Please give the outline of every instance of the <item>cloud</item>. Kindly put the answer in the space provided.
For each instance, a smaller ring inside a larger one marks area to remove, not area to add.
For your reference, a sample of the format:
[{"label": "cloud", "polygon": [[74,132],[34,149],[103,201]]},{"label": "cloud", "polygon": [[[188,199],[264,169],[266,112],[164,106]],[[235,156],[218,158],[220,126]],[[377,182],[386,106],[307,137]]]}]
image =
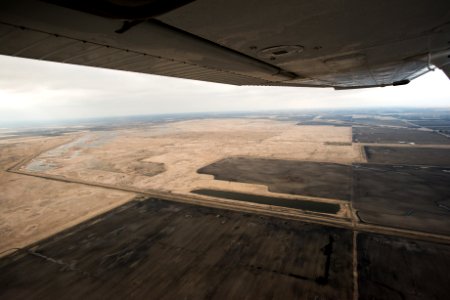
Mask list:
[{"label": "cloud", "polygon": [[223,111],[244,111],[365,107],[431,107],[450,106],[450,86],[446,77],[441,71],[432,72],[405,86],[342,91],[327,89],[275,87],[241,87],[159,76],[63,64],[0,56],[0,119],[5,121],[12,120],[39,120],[145,114]]}]

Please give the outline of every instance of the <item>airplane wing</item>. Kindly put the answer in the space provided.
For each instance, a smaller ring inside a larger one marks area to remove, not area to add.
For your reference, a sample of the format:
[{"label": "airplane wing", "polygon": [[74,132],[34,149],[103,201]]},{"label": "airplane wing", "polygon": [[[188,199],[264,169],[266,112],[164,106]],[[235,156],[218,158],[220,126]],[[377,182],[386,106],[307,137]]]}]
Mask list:
[{"label": "airplane wing", "polygon": [[81,65],[238,85],[254,85],[351,88],[359,88],[406,84],[411,80],[438,66],[450,77],[450,2],[446,0],[395,0],[364,1],[358,0],[286,0],[280,1],[264,0],[72,0],[2,0],[0,4],[0,54]]}]

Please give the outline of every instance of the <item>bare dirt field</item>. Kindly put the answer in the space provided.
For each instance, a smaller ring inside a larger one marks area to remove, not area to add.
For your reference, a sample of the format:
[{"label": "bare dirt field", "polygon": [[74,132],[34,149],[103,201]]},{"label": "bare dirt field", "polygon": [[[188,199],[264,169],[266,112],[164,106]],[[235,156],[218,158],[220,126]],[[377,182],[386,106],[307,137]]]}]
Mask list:
[{"label": "bare dirt field", "polygon": [[400,128],[380,127],[363,127],[355,126],[353,129],[353,141],[361,143],[374,143],[397,144],[407,144],[411,143],[416,144],[425,144],[448,145],[450,144],[450,138],[433,131],[429,130],[428,131],[424,130]]},{"label": "bare dirt field", "polygon": [[[8,289],[0,289],[0,299],[60,299],[68,296],[74,299],[131,299],[255,299],[350,299],[352,294],[352,260],[351,256],[352,234],[347,230],[268,217],[151,199],[141,201],[134,201],[38,244],[29,252],[20,252],[0,262],[0,286],[8,286]],[[49,256],[57,262],[47,261]]]},{"label": "bare dirt field", "polygon": [[364,146],[365,152],[369,163],[389,164],[406,165],[417,165],[440,166],[450,166],[450,148],[407,147],[396,147],[374,146]]},{"label": "bare dirt field", "polygon": [[268,186],[269,191],[281,193],[346,200],[350,200],[352,175],[352,169],[351,165],[316,162],[283,160],[246,157],[229,157],[213,163],[198,170],[199,174],[208,174],[213,175],[216,180],[221,180],[257,184],[262,184]]},{"label": "bare dirt field", "polygon": [[450,267],[450,245],[443,245],[381,235],[358,234],[358,265],[359,293],[360,299],[378,299],[382,300],[399,299],[448,299],[448,282],[450,282],[450,275],[448,271]]},{"label": "bare dirt field", "polygon": [[376,126],[397,127],[415,127],[411,123],[400,120],[395,118],[385,117],[372,117],[363,116],[359,117],[353,117],[351,121],[355,124],[361,125]]},{"label": "bare dirt field", "polygon": [[450,173],[447,168],[380,165],[363,164],[354,166],[354,188],[353,207],[358,210],[358,215],[363,222],[394,227],[406,228],[428,232],[440,233],[450,235],[450,191],[449,187]]},{"label": "bare dirt field", "polygon": [[336,214],[340,209],[339,204],[334,203],[320,202],[309,200],[303,200],[280,197],[262,196],[262,195],[225,191],[221,190],[205,189],[199,189],[191,191],[191,192],[196,194],[235,200],[256,203],[299,209],[316,212],[332,214]]}]

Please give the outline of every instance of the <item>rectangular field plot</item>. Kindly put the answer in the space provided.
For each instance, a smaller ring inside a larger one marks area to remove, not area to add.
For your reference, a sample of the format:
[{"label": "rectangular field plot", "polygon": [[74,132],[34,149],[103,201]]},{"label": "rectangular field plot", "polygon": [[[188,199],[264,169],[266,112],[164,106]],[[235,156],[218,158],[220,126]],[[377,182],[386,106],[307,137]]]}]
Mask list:
[{"label": "rectangular field plot", "polygon": [[352,126],[352,123],[344,121],[337,121],[329,120],[331,121],[326,120],[318,121],[313,120],[309,121],[304,121],[297,123],[297,125],[302,126],[331,126],[344,127],[348,127]]},{"label": "rectangular field plot", "polygon": [[421,126],[425,127],[436,126],[450,126],[450,120],[448,119],[424,119],[420,120],[412,120],[408,122]]},{"label": "rectangular field plot", "polygon": [[331,198],[345,200],[349,200],[351,192],[351,166],[342,164],[318,162],[300,161],[244,157],[232,157],[223,159],[198,170],[198,173],[205,174],[214,175],[216,180],[221,180],[266,185],[271,192],[318,197]]},{"label": "rectangular field plot", "polygon": [[379,127],[353,127],[353,142],[366,143],[375,143],[398,144],[406,144],[410,143],[419,144],[442,144],[446,145],[450,144],[450,138],[447,137],[435,132],[414,129]]},{"label": "rectangular field plot", "polygon": [[360,124],[364,125],[383,126],[389,126],[408,127],[414,127],[414,125],[408,123],[398,119],[392,118],[353,118],[352,122],[356,125]]},{"label": "rectangular field plot", "polygon": [[450,166],[450,149],[438,148],[424,148],[402,147],[367,146],[365,146],[364,150],[369,163],[389,164],[412,165],[448,166]]},{"label": "rectangular field plot", "polygon": [[399,299],[447,299],[450,292],[450,272],[450,245],[445,245],[400,238],[388,237],[389,236],[360,233],[357,238],[359,299],[378,299],[382,300]]},{"label": "rectangular field plot", "polygon": [[427,128],[437,131],[447,134],[449,134],[450,132],[450,126],[428,126]]},{"label": "rectangular field plot", "polygon": [[340,205],[332,203],[319,202],[302,200],[298,199],[292,199],[276,197],[264,196],[260,195],[236,192],[219,190],[207,189],[198,189],[192,191],[192,193],[209,196],[240,201],[262,204],[291,208],[330,214],[335,214],[340,210]]},{"label": "rectangular field plot", "polygon": [[387,165],[362,164],[354,166],[354,190],[353,205],[361,221],[372,224],[409,229],[441,234],[450,234],[450,191],[449,187],[450,177],[450,170],[445,168],[431,167],[397,166]]},{"label": "rectangular field plot", "polygon": [[142,201],[134,201],[37,244],[30,249],[13,254],[0,260],[0,299],[63,299],[69,295],[73,299],[265,299],[271,298],[286,299],[350,299],[352,294],[352,233],[348,230],[250,214],[169,202],[155,199],[149,199]]}]

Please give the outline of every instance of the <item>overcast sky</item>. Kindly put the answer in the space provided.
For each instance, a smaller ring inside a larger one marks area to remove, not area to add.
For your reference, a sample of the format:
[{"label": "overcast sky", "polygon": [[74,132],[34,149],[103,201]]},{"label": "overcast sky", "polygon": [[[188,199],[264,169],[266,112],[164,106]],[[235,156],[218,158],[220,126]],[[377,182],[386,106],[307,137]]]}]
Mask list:
[{"label": "overcast sky", "polygon": [[0,120],[4,122],[16,121],[49,120],[75,118],[193,112],[248,111],[330,108],[397,107],[450,107],[450,82],[441,71],[431,72],[404,86],[342,91],[329,89],[271,87],[242,87],[134,73],[94,68],[0,56]]}]

